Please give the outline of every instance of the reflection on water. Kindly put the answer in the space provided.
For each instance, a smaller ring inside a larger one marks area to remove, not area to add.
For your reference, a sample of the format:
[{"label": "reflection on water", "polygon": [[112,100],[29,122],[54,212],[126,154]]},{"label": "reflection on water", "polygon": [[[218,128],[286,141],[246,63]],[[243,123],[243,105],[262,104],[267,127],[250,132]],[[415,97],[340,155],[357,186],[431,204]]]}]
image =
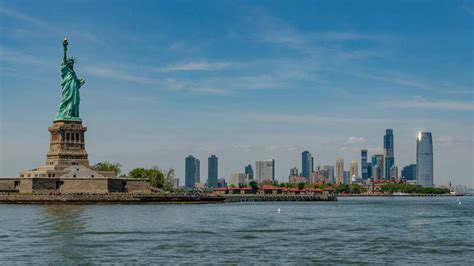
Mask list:
[{"label": "reflection on water", "polygon": [[57,255],[52,257],[50,263],[58,262],[54,259],[60,258],[65,261],[76,264],[77,263],[86,263],[88,256],[93,256],[93,249],[85,249],[84,246],[85,239],[82,237],[86,230],[90,217],[89,217],[83,213],[88,206],[76,205],[48,205],[44,206],[41,206],[41,217],[38,224],[38,231],[45,233],[44,244],[48,249],[48,253]]}]

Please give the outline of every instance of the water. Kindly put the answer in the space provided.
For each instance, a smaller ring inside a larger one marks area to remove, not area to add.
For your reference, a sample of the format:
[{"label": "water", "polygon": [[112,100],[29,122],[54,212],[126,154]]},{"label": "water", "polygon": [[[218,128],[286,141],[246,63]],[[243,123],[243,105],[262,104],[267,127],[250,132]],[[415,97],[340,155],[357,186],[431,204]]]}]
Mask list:
[{"label": "water", "polygon": [[[273,262],[295,264],[308,263],[333,264],[366,263],[371,264],[474,264],[474,198],[362,198],[339,198],[339,202],[272,202],[199,205],[91,205],[85,206],[63,205],[0,205],[0,264],[82,264],[113,263],[117,264],[180,263],[215,263],[268,264]],[[463,201],[460,206],[457,200]]]}]

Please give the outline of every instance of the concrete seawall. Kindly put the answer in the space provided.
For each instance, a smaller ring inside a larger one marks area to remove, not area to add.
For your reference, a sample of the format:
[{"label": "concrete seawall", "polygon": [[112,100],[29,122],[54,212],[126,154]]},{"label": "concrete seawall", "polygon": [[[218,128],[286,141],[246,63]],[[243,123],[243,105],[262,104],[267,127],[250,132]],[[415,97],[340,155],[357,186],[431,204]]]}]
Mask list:
[{"label": "concrete seawall", "polygon": [[79,193],[75,194],[30,194],[8,193],[0,194],[0,204],[152,204],[156,203],[169,204],[175,203],[179,204],[190,203],[221,203],[225,201],[225,198],[221,196],[209,195],[170,194],[139,194],[121,193],[99,194],[83,194]]},{"label": "concrete seawall", "polygon": [[319,194],[309,195],[288,195],[282,194],[272,195],[262,194],[264,195],[252,194],[240,194],[231,195],[233,194],[224,195],[226,202],[236,202],[259,201],[337,201],[337,195],[323,195]]}]

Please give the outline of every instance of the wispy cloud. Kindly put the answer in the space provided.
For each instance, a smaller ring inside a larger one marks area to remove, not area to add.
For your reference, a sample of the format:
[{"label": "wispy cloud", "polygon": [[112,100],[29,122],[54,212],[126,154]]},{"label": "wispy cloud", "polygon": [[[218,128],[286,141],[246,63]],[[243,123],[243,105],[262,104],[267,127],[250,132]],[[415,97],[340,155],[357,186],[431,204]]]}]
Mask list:
[{"label": "wispy cloud", "polygon": [[179,64],[169,65],[162,68],[161,70],[166,72],[171,71],[209,71],[220,70],[228,68],[232,66],[233,64],[229,62],[213,62],[201,61],[197,61],[195,62],[191,62]]},{"label": "wispy cloud", "polygon": [[474,15],[474,8],[467,6],[463,6],[461,7],[469,13],[469,14]]},{"label": "wispy cloud", "polygon": [[352,136],[347,139],[346,143],[351,144],[357,144],[364,143],[368,140],[364,137]]},{"label": "wispy cloud", "polygon": [[405,100],[398,100],[396,105],[393,104],[393,101],[379,102],[379,106],[390,108],[410,108],[431,109],[449,110],[458,111],[474,111],[474,101],[432,101],[426,100],[422,98],[415,98],[417,99]]}]

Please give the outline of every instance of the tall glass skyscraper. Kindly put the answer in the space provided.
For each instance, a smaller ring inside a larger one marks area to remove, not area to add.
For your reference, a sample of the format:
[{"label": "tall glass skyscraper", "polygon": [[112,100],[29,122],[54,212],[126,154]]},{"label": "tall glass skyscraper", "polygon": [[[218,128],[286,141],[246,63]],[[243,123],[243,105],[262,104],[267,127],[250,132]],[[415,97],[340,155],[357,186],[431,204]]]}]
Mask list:
[{"label": "tall glass skyscraper", "polygon": [[367,149],[363,149],[362,151],[361,149],[361,176],[363,180],[367,180],[369,176],[368,176],[367,159]]},{"label": "tall glass skyscraper", "polygon": [[246,166],[245,169],[245,174],[246,174],[248,179],[254,179],[254,172],[252,166],[252,164],[251,166],[250,164]]},{"label": "tall glass skyscraper", "polygon": [[197,160],[194,156],[190,155],[189,156],[185,158],[185,187],[188,188],[194,188],[196,183],[200,183],[200,163],[198,158]]},{"label": "tall glass skyscraper", "polygon": [[375,180],[379,180],[384,178],[384,155],[380,154],[377,154],[372,156],[372,164],[371,162],[372,168],[372,178]]},{"label": "tall glass skyscraper", "polygon": [[416,156],[417,162],[416,169],[417,185],[425,187],[434,187],[433,174],[433,148],[432,137],[431,132],[419,132],[417,138],[417,147]]},{"label": "tall glass skyscraper", "polygon": [[386,133],[384,136],[384,154],[385,160],[384,171],[385,169],[384,175],[385,179],[390,179],[390,171],[391,167],[395,164],[394,151],[394,140],[393,129],[386,129]]},{"label": "tall glass skyscraper", "polygon": [[314,163],[313,158],[310,152],[308,151],[304,151],[302,154],[302,176],[308,179],[309,179],[311,174],[314,170]]},{"label": "tall glass skyscraper", "polygon": [[208,159],[208,187],[211,188],[215,188],[217,187],[218,173],[218,160],[217,156],[213,155],[211,155]]}]

